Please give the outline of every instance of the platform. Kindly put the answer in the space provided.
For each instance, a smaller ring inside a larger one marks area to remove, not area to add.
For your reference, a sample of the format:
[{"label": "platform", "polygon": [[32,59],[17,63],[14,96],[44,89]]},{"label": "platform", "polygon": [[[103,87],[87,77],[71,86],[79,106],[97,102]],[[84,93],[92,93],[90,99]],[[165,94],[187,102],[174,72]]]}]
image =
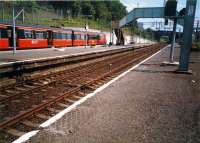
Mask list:
[{"label": "platform", "polygon": [[[193,74],[177,74],[173,72],[178,68],[175,66],[161,66],[161,63],[168,60],[169,56],[169,48],[165,48],[154,56],[125,74],[120,78],[112,83],[107,87],[90,98],[69,112],[65,114],[62,118],[46,128],[40,130],[40,132],[28,141],[32,143],[113,143],[183,143],[195,143],[199,142],[200,122],[200,62],[200,52],[191,53],[191,59],[190,68],[193,72]],[[179,56],[179,49],[176,47],[176,61]]]},{"label": "platform", "polygon": [[19,50],[17,50],[16,54],[13,55],[13,51],[0,51],[0,66],[2,65],[6,65],[15,63],[31,61],[35,61],[47,59],[58,58],[58,57],[60,58],[65,56],[82,55],[95,52],[99,52],[112,50],[124,48],[133,47],[133,46],[137,47],[145,45],[149,45],[147,44],[137,44],[135,45],[117,46],[110,46],[112,47],[107,46],[103,46],[99,45],[91,47],[89,46],[85,47],[85,46],[74,47],[58,48],[53,48],[37,49]]}]

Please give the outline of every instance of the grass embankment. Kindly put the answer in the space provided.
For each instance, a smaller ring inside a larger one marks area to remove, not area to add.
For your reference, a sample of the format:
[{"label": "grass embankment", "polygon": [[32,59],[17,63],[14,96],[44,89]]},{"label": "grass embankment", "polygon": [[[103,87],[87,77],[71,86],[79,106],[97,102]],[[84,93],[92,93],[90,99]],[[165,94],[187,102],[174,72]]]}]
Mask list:
[{"label": "grass embankment", "polygon": [[[58,14],[52,9],[42,8],[41,7],[36,10],[38,11],[26,12],[25,10],[25,20],[24,24],[40,25],[47,26],[55,26],[59,27],[63,26],[68,27],[85,27],[85,24],[88,23],[90,29],[95,29],[103,31],[110,31],[110,22],[105,21],[101,20],[96,20],[83,17],[64,17]],[[4,9],[4,15],[3,17],[2,10],[1,8],[0,11],[0,20],[6,22],[12,22],[12,10],[10,9]],[[22,24],[22,15],[18,17],[17,22],[18,24]]]}]

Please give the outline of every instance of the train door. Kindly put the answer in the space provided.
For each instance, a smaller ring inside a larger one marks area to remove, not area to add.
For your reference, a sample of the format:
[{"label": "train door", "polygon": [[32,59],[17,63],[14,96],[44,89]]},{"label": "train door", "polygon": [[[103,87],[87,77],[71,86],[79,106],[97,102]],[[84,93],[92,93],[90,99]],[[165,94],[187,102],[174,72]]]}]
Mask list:
[{"label": "train door", "polygon": [[53,45],[53,31],[52,30],[48,30],[47,32],[48,46],[48,47],[52,47]]}]

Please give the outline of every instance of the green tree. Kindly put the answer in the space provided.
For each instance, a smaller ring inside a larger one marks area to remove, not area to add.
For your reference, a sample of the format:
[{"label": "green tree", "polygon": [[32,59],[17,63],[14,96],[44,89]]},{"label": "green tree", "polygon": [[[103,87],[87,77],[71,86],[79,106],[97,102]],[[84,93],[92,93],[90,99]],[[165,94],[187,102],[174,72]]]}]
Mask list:
[{"label": "green tree", "polygon": [[107,4],[106,6],[105,2],[99,1],[94,2],[92,3],[95,9],[95,16],[94,16],[96,20],[98,19],[102,19],[106,20],[110,19],[111,15],[109,11],[108,12]]},{"label": "green tree", "polygon": [[111,13],[112,20],[119,20],[124,16],[127,14],[126,7],[121,3],[119,2],[121,1],[105,1],[105,3],[107,6],[107,7]]},{"label": "green tree", "polygon": [[95,10],[92,4],[90,3],[92,2],[87,1],[83,1],[81,4],[81,11],[83,15],[92,15],[94,17],[95,14]]},{"label": "green tree", "polygon": [[80,14],[81,2],[79,1],[74,1],[72,2],[71,3],[71,9],[73,17],[78,16],[79,12]]}]

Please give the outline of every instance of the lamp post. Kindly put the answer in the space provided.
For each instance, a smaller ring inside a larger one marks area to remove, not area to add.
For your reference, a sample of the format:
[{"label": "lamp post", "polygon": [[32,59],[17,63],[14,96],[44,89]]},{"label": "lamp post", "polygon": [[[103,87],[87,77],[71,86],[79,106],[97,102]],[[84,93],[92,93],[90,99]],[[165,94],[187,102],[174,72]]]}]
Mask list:
[{"label": "lamp post", "polygon": [[13,5],[13,54],[17,53],[16,52],[16,33],[15,29],[16,25],[16,19],[21,15],[19,14],[23,13],[23,24],[24,22],[24,7],[15,17],[15,13],[14,4]]},{"label": "lamp post", "polygon": [[87,34],[88,26],[86,22],[85,28],[86,32],[85,41],[85,48],[87,48],[87,44],[88,38]]},{"label": "lamp post", "polygon": [[92,15],[83,15],[81,16],[86,17],[85,24],[85,30],[86,34],[85,39],[86,40],[85,43],[85,49],[87,47],[87,43],[88,39],[87,34],[89,28],[88,23],[88,21],[87,21],[89,17],[92,17]]}]

